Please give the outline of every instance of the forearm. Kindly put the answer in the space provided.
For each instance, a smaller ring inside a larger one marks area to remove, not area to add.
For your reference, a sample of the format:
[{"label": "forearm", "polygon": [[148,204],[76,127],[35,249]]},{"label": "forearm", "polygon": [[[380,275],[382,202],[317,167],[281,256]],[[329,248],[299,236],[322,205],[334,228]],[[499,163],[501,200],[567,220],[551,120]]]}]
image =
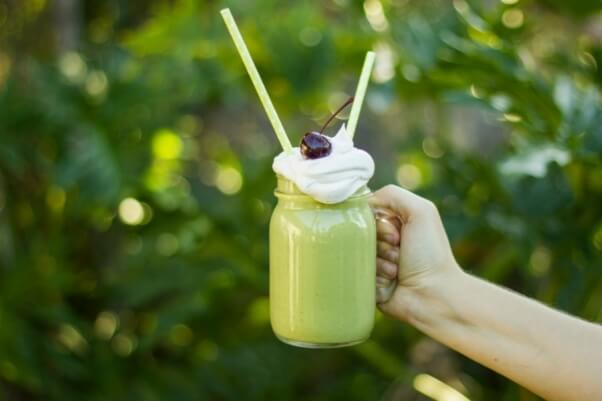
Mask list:
[{"label": "forearm", "polygon": [[549,400],[602,400],[602,327],[574,318],[517,294],[459,271],[442,280],[419,287],[402,289],[393,301],[401,315],[412,324],[423,332],[480,363],[504,375]]}]

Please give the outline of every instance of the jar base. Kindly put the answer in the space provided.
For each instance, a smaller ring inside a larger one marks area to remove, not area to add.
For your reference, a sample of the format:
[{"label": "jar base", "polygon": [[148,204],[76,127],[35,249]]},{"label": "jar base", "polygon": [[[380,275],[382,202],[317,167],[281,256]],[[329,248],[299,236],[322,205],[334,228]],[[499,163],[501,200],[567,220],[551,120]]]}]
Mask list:
[{"label": "jar base", "polygon": [[348,342],[334,343],[319,343],[307,342],[289,339],[278,335],[275,336],[282,342],[286,344],[301,348],[316,349],[326,349],[339,348],[351,346],[359,344],[367,340],[369,337],[358,340]]}]

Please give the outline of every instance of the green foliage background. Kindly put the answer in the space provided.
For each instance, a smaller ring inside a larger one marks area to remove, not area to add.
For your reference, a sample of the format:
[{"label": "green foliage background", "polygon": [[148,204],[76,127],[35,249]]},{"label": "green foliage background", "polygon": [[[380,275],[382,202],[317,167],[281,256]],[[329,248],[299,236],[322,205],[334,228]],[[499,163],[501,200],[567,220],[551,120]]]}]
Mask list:
[{"label": "green foliage background", "polygon": [[117,0],[70,2],[63,0],[4,0],[0,8],[0,400],[423,400],[412,384],[416,375],[425,372],[464,392],[472,400],[536,400],[534,395],[426,338],[412,328],[379,316],[371,341],[348,349],[311,351],[278,344],[269,327],[267,288],[267,225],[274,202],[271,160],[279,149],[218,12],[224,6],[231,7],[293,141],[319,124],[353,89],[367,48],[378,52],[377,67],[360,122],[357,143],[375,156],[377,171],[372,188],[396,181],[432,199],[440,208],[458,260],[469,271],[586,319],[602,322],[602,18],[600,1],[521,1],[371,0],[287,1]]}]

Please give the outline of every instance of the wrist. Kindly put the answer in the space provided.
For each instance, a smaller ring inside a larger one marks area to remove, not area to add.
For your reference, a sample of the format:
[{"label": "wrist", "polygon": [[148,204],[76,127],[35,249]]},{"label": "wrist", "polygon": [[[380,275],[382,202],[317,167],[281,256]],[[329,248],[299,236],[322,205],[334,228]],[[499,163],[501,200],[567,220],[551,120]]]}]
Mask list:
[{"label": "wrist", "polygon": [[462,292],[466,285],[469,275],[455,265],[432,274],[427,274],[413,281],[412,285],[403,285],[397,289],[391,301],[386,304],[386,312],[401,320],[405,321],[417,328],[424,331],[431,326],[439,325],[458,319],[458,314],[454,311],[453,293]]}]

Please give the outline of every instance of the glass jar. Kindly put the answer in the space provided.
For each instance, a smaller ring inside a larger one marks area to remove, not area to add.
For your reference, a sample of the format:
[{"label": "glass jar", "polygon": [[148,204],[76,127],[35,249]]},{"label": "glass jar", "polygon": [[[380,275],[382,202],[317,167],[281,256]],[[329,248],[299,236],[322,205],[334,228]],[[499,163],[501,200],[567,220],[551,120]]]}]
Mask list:
[{"label": "glass jar", "polygon": [[315,348],[327,348],[348,346],[368,339],[374,323],[375,303],[376,233],[374,216],[368,204],[371,192],[365,187],[345,201],[337,204],[323,204],[300,192],[294,184],[279,176],[275,193],[278,202],[270,221],[270,310],[272,328],[278,338],[286,343],[297,346]]}]

